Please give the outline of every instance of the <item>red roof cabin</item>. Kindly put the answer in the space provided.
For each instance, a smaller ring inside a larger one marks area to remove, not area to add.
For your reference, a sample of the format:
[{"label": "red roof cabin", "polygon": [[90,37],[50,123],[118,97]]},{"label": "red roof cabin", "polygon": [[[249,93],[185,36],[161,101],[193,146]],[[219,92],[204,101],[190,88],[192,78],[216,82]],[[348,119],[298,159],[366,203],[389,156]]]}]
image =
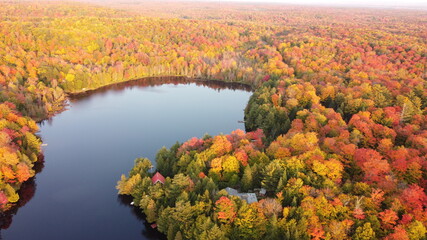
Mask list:
[{"label": "red roof cabin", "polygon": [[151,179],[153,184],[155,184],[159,182],[163,184],[164,184],[165,180],[164,176],[162,176],[159,172],[155,172],[157,173],[151,178],[153,179]]}]

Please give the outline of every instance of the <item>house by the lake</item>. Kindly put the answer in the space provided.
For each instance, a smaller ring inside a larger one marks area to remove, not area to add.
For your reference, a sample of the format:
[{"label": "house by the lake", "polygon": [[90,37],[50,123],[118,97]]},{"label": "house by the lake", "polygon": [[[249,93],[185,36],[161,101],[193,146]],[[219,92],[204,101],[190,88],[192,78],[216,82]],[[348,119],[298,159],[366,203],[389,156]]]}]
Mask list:
[{"label": "house by the lake", "polygon": [[156,173],[151,179],[153,184],[154,184],[161,182],[159,183],[164,184],[165,180],[165,177],[163,176],[158,172],[156,172]]}]

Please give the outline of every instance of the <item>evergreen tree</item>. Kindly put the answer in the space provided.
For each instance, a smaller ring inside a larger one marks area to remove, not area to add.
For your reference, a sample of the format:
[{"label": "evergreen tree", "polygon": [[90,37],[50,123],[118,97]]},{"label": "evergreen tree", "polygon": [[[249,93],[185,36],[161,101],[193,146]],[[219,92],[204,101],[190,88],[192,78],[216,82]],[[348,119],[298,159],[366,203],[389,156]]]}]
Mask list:
[{"label": "evergreen tree", "polygon": [[244,170],[244,171],[241,182],[241,187],[242,191],[246,192],[251,189],[253,189],[253,181],[252,170],[250,166],[251,165],[247,165]]},{"label": "evergreen tree", "polygon": [[268,191],[276,191],[280,179],[283,172],[283,170],[279,162],[277,161],[273,161],[264,168],[262,174],[262,187],[266,189]]}]

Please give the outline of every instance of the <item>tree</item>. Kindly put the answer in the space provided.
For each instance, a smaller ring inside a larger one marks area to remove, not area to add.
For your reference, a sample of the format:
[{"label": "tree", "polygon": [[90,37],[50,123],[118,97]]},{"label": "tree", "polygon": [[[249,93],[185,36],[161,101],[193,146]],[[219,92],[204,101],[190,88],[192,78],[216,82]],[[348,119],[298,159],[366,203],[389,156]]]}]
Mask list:
[{"label": "tree", "polygon": [[130,172],[129,173],[129,177],[131,177],[135,175],[139,175],[143,177],[147,176],[148,172],[148,170],[152,168],[153,167],[151,162],[149,159],[145,158],[138,158],[133,162],[135,162],[134,166]]},{"label": "tree", "polygon": [[412,184],[407,188],[403,191],[400,197],[401,201],[404,206],[406,211],[409,213],[413,214],[418,221],[422,221],[427,219],[427,210],[426,212],[427,204],[427,197],[424,191],[424,189],[415,184]]},{"label": "tree", "polygon": [[24,163],[19,163],[17,166],[17,170],[16,172],[17,178],[19,182],[23,182],[27,180],[32,176],[35,174],[33,173],[31,173],[30,169],[27,167],[29,166]]},{"label": "tree", "polygon": [[278,161],[273,161],[265,167],[262,173],[262,179],[261,183],[262,187],[266,189],[268,191],[274,191],[276,190],[283,171],[282,167]]},{"label": "tree", "polygon": [[157,219],[157,208],[156,204],[154,200],[150,198],[144,198],[144,196],[142,200],[140,203],[140,207],[143,209],[146,216],[146,218],[147,222],[151,223],[156,221]]},{"label": "tree", "polygon": [[386,240],[409,240],[409,238],[406,231],[403,227],[399,225],[400,226],[396,226],[393,233],[390,234],[385,237]]},{"label": "tree", "polygon": [[141,181],[141,175],[137,174],[136,174],[131,177],[127,179],[123,173],[121,176],[121,180],[118,181],[116,188],[117,189],[119,190],[119,194],[128,195],[130,195],[133,191],[137,184],[138,185]]},{"label": "tree", "polygon": [[235,220],[232,234],[233,238],[250,239],[262,239],[267,229],[266,228],[267,221],[264,216],[256,206],[257,205],[250,205],[244,204],[239,210],[237,217]]},{"label": "tree", "polygon": [[379,213],[379,216],[381,220],[382,226],[386,229],[392,229],[396,223],[396,222],[398,219],[397,213],[395,211],[388,209],[387,209],[384,211]]},{"label": "tree", "polygon": [[178,231],[175,236],[174,240],[182,240],[183,239],[182,235],[180,231]]},{"label": "tree", "polygon": [[221,231],[219,227],[213,222],[212,221],[210,217],[207,217],[203,215],[198,216],[195,223],[194,230],[193,234],[191,238],[193,239],[202,240],[206,239],[210,240],[221,239],[225,239],[225,232]]},{"label": "tree", "polygon": [[169,150],[167,148],[163,147],[157,152],[156,157],[157,169],[165,176],[173,176],[174,174],[174,167],[176,164],[178,160],[173,149]]},{"label": "tree", "polygon": [[371,240],[375,239],[375,233],[371,227],[371,224],[368,222],[361,226],[357,227],[355,232],[353,236],[352,236],[354,240]]},{"label": "tree", "polygon": [[388,162],[376,151],[371,149],[362,148],[357,150],[355,156],[355,160],[357,164],[364,172],[364,180],[369,183],[377,183],[385,181],[385,177],[390,171],[390,166]]},{"label": "tree", "polygon": [[176,175],[175,175],[171,182],[169,184],[165,184],[165,193],[167,197],[169,200],[170,205],[172,205],[176,202],[178,198],[183,192],[188,191],[192,188],[194,184],[191,179],[187,176],[181,173]]},{"label": "tree", "polygon": [[417,114],[421,114],[421,109],[420,111],[421,105],[421,101],[418,97],[414,97],[414,100],[412,101],[408,98],[400,96],[401,98],[397,100],[403,102],[401,115],[400,117],[400,121],[405,123],[410,122],[413,118],[413,116]]},{"label": "tree", "polygon": [[314,149],[317,146],[318,142],[317,134],[313,132],[308,132],[310,133],[297,133],[292,136],[288,136],[290,137],[288,141],[287,140],[288,145],[290,148],[293,155],[297,155]]},{"label": "tree", "polygon": [[408,227],[407,232],[409,239],[412,239],[421,240],[426,238],[427,230],[425,226],[419,221],[415,221],[411,223],[410,223]]},{"label": "tree", "polygon": [[258,204],[259,207],[266,217],[271,218],[271,217],[278,218],[282,212],[283,208],[281,204],[277,199],[273,198],[267,198],[259,201]]},{"label": "tree", "polygon": [[253,181],[252,170],[250,166],[248,165],[247,165],[244,170],[244,172],[241,181],[241,187],[242,191],[246,192],[247,191],[253,188]]},{"label": "tree", "polygon": [[232,223],[235,219],[237,215],[237,210],[235,205],[232,200],[231,201],[228,197],[222,196],[220,199],[215,202],[215,208],[216,218],[220,223],[224,224],[228,224]]},{"label": "tree", "polygon": [[237,173],[239,172],[240,166],[239,162],[236,157],[232,156],[228,156],[223,159],[222,167],[224,172],[227,173]]},{"label": "tree", "polygon": [[230,152],[232,149],[232,145],[225,136],[217,136],[215,137],[214,137],[212,146],[210,147],[214,152],[216,155],[217,156],[221,156],[225,154]]}]

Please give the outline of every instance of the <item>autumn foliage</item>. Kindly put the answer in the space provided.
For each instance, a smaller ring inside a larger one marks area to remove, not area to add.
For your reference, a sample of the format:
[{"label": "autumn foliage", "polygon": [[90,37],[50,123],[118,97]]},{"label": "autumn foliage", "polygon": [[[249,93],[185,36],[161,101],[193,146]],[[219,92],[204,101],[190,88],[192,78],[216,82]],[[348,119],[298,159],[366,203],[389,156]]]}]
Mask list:
[{"label": "autumn foliage", "polygon": [[0,104],[0,180],[0,208],[2,211],[6,211],[21,198],[17,193],[23,182],[34,176],[33,164],[38,160],[38,156],[41,150],[40,148],[41,142],[34,134],[39,129],[35,122],[27,117],[24,117],[16,111],[15,106],[11,103],[8,102]]},{"label": "autumn foliage", "polygon": [[[41,120],[63,109],[67,93],[79,93],[117,83],[147,77],[170,75],[250,84],[254,91],[245,110],[245,131],[237,130],[229,134],[191,139],[184,143],[161,149],[156,156],[157,170],[167,178],[164,184],[152,184],[148,170],[152,164],[146,159],[138,159],[127,177],[123,176],[118,185],[119,193],[132,195],[136,204],[145,212],[148,222],[156,222],[159,230],[170,239],[399,239],[425,239],[427,216],[427,90],[427,61],[425,12],[412,10],[310,8],[280,5],[259,5],[226,3],[223,8],[205,2],[195,5],[170,3],[163,5],[157,2],[130,7],[108,2],[114,9],[79,3],[1,2],[0,10],[0,208],[6,209],[19,199],[17,191],[23,183],[34,175],[33,165],[40,151],[40,142],[34,134],[37,130],[35,123],[26,116]],[[224,191],[227,186],[246,192],[257,192],[260,201],[251,204]],[[266,194],[259,194],[260,188],[266,189]]]},{"label": "autumn foliage", "polygon": [[[189,176],[195,184],[195,190],[178,197],[175,201],[187,199],[191,206],[205,206],[201,218],[210,223],[202,232],[216,232],[218,238],[309,239],[424,239],[426,231],[426,199],[427,147],[426,143],[427,119],[426,114],[427,100],[426,81],[425,26],[421,26],[422,13],[414,11],[410,14],[382,11],[339,9],[324,9],[292,7],[277,7],[276,11],[284,14],[272,14],[267,10],[255,13],[247,4],[237,10],[229,3],[222,13],[208,12],[207,16],[215,16],[230,24],[239,33],[240,51],[237,76],[255,76],[246,72],[245,62],[249,60],[251,72],[256,74],[255,90],[245,110],[245,124],[247,132],[237,131],[230,134],[191,140],[168,150],[162,148],[157,157],[157,169],[172,180],[181,174]],[[246,192],[261,188],[267,189],[267,194],[259,197],[259,202],[248,205],[241,199],[228,195],[222,189],[229,186]],[[199,239],[196,235],[160,218],[156,221],[169,238],[174,238],[178,233],[187,238]],[[208,18],[196,10],[191,11],[163,10],[166,16],[183,16],[203,21]],[[148,194],[160,205],[166,200],[152,192],[162,186],[147,186],[138,193],[132,194],[137,202],[139,194]],[[250,140],[250,136],[260,134],[259,128],[264,135]],[[200,224],[196,221],[191,226],[199,230]],[[153,5],[147,4],[147,9],[159,10]],[[267,226],[267,230],[253,222],[260,222]],[[268,26],[269,30],[259,30],[259,26]],[[177,210],[167,197],[170,208]],[[161,215],[164,207],[158,207],[157,212]],[[388,24],[399,31],[384,26]],[[246,30],[238,30],[245,25]]]}]

